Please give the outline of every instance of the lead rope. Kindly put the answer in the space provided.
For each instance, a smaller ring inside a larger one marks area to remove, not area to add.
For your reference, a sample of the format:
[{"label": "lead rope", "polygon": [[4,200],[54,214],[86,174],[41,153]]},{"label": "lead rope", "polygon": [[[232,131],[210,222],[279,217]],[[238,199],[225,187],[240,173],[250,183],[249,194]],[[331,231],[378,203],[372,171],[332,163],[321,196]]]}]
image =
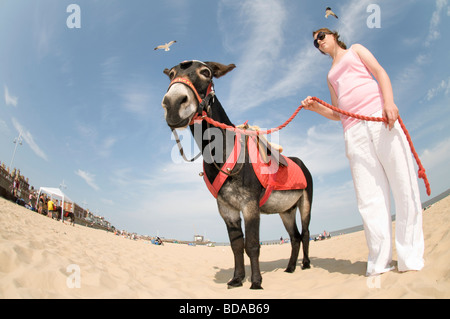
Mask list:
[{"label": "lead rope", "polygon": [[172,132],[176,140],[176,141],[180,154],[186,162],[193,162],[197,159],[203,154],[200,151],[195,157],[191,159],[187,159],[186,155],[185,154],[180,140],[178,135],[176,131],[176,129],[172,129]]},{"label": "lead rope", "polygon": [[[193,120],[205,120],[210,124],[220,128],[229,130],[234,132],[238,132],[245,135],[253,135],[270,134],[280,130],[287,126],[297,115],[304,106],[300,105],[286,122],[279,126],[268,130],[253,131],[242,129],[224,124],[216,121],[209,117],[205,112],[200,116],[196,116]],[[418,173],[419,178],[423,179],[426,189],[427,195],[430,196],[431,192],[430,185],[425,170],[415,149],[410,135],[400,116],[399,115],[398,120],[400,125],[406,137],[413,155],[419,168]],[[316,97],[312,97],[313,100],[343,115],[366,121],[374,121],[388,123],[388,119],[383,117],[372,117],[364,116],[344,111],[321,100]]]},{"label": "lead rope", "polygon": [[[414,157],[419,168],[418,173],[419,178],[423,179],[426,189],[427,195],[430,196],[431,192],[430,184],[427,177],[425,169],[422,164],[413,144],[411,137],[402,120],[399,115],[398,120],[400,125],[405,135],[410,146],[411,151]],[[338,113],[355,118],[367,121],[377,121],[381,122],[388,123],[388,119],[383,117],[379,118],[380,117],[368,117],[359,115],[344,111],[329,104],[321,100],[314,96],[312,99]]]}]

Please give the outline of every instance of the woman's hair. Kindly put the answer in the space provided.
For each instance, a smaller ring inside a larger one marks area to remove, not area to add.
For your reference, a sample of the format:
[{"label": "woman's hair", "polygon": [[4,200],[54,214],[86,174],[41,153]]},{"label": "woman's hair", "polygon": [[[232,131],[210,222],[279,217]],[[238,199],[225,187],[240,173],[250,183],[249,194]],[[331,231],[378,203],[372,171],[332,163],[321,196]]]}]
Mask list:
[{"label": "woman's hair", "polygon": [[[336,41],[336,42],[339,46],[340,47],[345,50],[347,49],[347,47],[345,43],[339,40],[340,36],[338,32],[336,31],[332,31],[327,28],[321,28],[312,32],[313,38],[317,33],[322,32],[333,35]],[[319,50],[322,54],[326,55],[326,53],[322,52],[319,48]]]}]

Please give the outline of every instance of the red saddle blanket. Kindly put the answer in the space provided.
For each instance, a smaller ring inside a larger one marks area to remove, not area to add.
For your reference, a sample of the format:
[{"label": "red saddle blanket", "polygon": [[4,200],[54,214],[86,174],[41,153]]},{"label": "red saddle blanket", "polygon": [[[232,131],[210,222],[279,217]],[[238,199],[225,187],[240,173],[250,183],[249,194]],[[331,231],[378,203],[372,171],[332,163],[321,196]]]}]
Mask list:
[{"label": "red saddle blanket", "polygon": [[[287,161],[288,165],[284,166],[280,165],[271,155],[267,164],[261,157],[255,136],[248,137],[248,144],[247,142],[249,157],[255,173],[262,186],[266,189],[264,195],[260,201],[260,207],[264,205],[269,198],[273,190],[286,190],[303,189],[307,187],[307,182],[303,172],[299,166],[290,159],[280,154]],[[204,173],[204,180],[208,188],[214,197],[217,198],[218,193],[229,175],[222,172],[228,169],[232,170],[234,167],[241,151],[240,134],[237,134],[234,149],[212,184]]]}]

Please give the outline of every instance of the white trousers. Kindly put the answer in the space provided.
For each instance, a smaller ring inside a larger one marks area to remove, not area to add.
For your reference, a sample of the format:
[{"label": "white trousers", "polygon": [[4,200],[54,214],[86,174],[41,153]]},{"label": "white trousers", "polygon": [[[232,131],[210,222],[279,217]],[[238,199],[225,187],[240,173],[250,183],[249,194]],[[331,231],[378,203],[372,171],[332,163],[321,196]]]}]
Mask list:
[{"label": "white trousers", "polygon": [[[349,160],[353,178],[359,210],[362,217],[369,252],[366,276],[379,274],[393,269],[391,265],[392,259],[392,227],[390,207],[390,187],[395,201],[396,218],[395,237],[399,271],[418,270],[423,269],[424,240],[422,226],[422,211],[418,183],[410,148],[402,129],[397,121],[393,129],[386,128],[384,123],[360,121],[345,132],[346,153]],[[381,116],[380,112],[373,116]]]}]

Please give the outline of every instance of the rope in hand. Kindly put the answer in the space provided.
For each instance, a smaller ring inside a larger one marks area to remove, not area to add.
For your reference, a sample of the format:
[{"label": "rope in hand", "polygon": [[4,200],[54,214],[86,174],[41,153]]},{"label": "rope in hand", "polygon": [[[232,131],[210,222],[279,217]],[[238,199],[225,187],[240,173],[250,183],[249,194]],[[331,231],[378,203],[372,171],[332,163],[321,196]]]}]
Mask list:
[{"label": "rope in hand", "polygon": [[[270,134],[280,130],[287,126],[297,115],[303,107],[301,104],[292,115],[286,122],[279,126],[268,130],[254,131],[242,129],[227,125],[216,121],[210,118],[204,112],[203,116],[196,118],[200,120],[203,119],[212,125],[220,128],[225,129],[236,132],[246,135],[253,135]],[[423,179],[426,189],[427,195],[430,196],[431,192],[430,185],[424,168],[415,149],[410,135],[400,116],[399,115],[398,120],[400,125],[405,135],[410,146],[411,151],[414,157],[419,168],[418,173],[419,178]],[[358,119],[368,121],[374,121],[388,123],[388,119],[383,117],[372,117],[364,116],[344,111],[325,102],[321,100],[316,97],[312,97],[312,99],[330,109],[341,114]]]}]

